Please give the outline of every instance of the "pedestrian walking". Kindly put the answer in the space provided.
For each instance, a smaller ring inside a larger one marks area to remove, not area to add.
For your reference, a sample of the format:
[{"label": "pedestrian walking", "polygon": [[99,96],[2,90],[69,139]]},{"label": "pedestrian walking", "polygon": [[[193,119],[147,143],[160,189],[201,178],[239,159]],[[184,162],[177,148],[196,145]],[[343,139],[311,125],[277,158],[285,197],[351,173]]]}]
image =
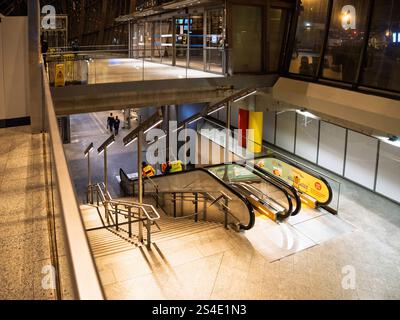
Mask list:
[{"label": "pedestrian walking", "polygon": [[111,132],[112,133],[113,133],[115,120],[113,116],[113,113],[110,113],[110,115],[107,119],[107,130],[108,128]]},{"label": "pedestrian walking", "polygon": [[120,120],[119,119],[117,115],[114,121],[114,134],[117,135],[118,135],[119,131],[120,124]]}]

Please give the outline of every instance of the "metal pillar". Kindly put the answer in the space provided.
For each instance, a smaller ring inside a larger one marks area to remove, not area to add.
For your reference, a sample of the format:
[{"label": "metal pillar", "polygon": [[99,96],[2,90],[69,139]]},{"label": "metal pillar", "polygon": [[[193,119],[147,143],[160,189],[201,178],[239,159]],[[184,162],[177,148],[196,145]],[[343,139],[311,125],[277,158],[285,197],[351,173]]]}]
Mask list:
[{"label": "metal pillar", "polygon": [[[137,160],[138,158],[138,198],[139,206],[143,205],[143,186],[142,165],[142,147],[143,135],[143,131],[139,131],[137,140],[138,142],[138,146],[137,150],[138,154]],[[139,209],[139,233],[138,237],[140,242],[143,242],[143,232],[142,215],[142,211],[140,207]]]},{"label": "metal pillar", "polygon": [[107,146],[105,146],[104,149],[104,176],[105,192],[105,196],[107,196],[108,192],[108,178],[107,161]]},{"label": "metal pillar", "polygon": [[188,140],[187,133],[187,123],[185,123],[184,126],[183,130],[184,130],[184,148],[184,160],[183,158],[184,165],[184,169],[186,172],[188,164],[187,155],[187,150],[188,152],[187,145]]},{"label": "metal pillar", "polygon": [[132,47],[133,49],[132,42],[132,20],[129,20],[128,23],[128,57],[131,58],[132,58]]},{"label": "metal pillar", "polygon": [[92,187],[91,170],[90,157],[90,153],[89,151],[87,155],[88,163],[88,202],[91,204],[93,204],[93,191]]},{"label": "metal pillar", "polygon": [[225,155],[225,159],[224,159],[226,164],[229,163],[229,150],[230,136],[231,118],[231,102],[228,102],[226,108],[226,136]]}]

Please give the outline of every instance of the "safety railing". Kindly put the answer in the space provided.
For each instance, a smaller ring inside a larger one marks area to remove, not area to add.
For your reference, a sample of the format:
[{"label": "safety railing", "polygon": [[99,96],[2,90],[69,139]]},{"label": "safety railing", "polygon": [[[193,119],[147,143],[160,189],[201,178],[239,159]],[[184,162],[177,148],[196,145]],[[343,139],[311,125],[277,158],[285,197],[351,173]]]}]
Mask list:
[{"label": "safety railing", "polygon": [[[184,189],[171,191],[161,191],[153,189],[155,190],[147,190],[146,194],[157,198],[157,203],[164,211],[168,215],[178,220],[183,219],[193,218],[195,222],[198,222],[201,216],[203,221],[210,220],[223,223],[224,226],[227,230],[229,225],[237,231],[240,229],[240,221],[232,212],[232,208],[228,205],[232,198],[222,191],[192,190],[189,191]],[[216,211],[212,209],[216,207]]]},{"label": "safety railing", "polygon": [[[116,231],[120,230],[121,226],[128,225],[128,230],[127,232],[130,238],[133,236],[132,225],[134,223],[142,224],[146,229],[146,246],[150,248],[151,244],[151,226],[156,225],[160,230],[160,228],[156,221],[160,219],[160,215],[153,205],[141,203],[141,204],[134,202],[130,202],[112,199],[109,193],[104,193],[104,183],[100,183],[88,186],[88,199],[92,199],[94,203],[94,195],[96,195],[97,206],[100,206],[100,201],[104,208],[104,213],[106,220],[105,228],[115,227]],[[128,220],[127,222],[120,223],[119,216],[121,216]],[[143,238],[139,227],[139,233],[137,236],[140,240]]]},{"label": "safety railing", "polygon": [[[159,49],[137,49],[131,50],[125,49],[73,51],[48,53],[44,55],[50,86],[60,87],[70,85],[95,84],[106,83],[140,81],[173,79],[206,78],[226,76],[228,70],[226,65],[227,49],[203,48],[176,48],[170,52],[168,48],[163,47]],[[212,61],[203,58],[213,56]]]},{"label": "safety railing", "polygon": [[57,255],[54,260],[57,277],[57,286],[59,289],[58,299],[104,299],[102,288],[99,280],[98,274],[90,249],[73,186],[60,136],[58,124],[50,91],[48,80],[43,67],[42,66],[43,95],[43,104],[44,108],[43,113],[44,122],[43,135],[46,149],[45,156],[48,157],[48,169],[46,173],[48,180],[47,186],[50,197],[50,209],[55,221],[54,236],[57,239],[55,244]]}]

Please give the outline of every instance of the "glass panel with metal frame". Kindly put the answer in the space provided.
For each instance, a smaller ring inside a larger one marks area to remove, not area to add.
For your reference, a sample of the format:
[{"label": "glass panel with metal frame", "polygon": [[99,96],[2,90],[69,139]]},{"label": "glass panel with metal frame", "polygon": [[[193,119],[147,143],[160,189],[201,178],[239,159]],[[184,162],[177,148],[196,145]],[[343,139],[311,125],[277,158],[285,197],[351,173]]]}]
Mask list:
[{"label": "glass panel with metal frame", "polygon": [[293,46],[289,70],[290,73],[298,74],[306,76],[313,76],[317,75],[317,71],[320,59],[326,30],[325,30],[328,6],[328,0],[303,0],[300,8],[301,10],[298,21],[295,40]]},{"label": "glass panel with metal frame", "polygon": [[381,0],[375,1],[372,12],[372,18],[365,63],[363,66],[361,76],[361,83],[364,85],[387,90],[400,91],[400,1],[396,0]]},{"label": "glass panel with metal frame", "polygon": [[369,8],[369,0],[334,0],[331,18],[326,51],[324,59],[323,71],[322,73],[323,77],[328,79],[337,80],[348,83],[355,83],[357,77],[358,67],[360,63],[363,47],[366,40],[367,19]]}]

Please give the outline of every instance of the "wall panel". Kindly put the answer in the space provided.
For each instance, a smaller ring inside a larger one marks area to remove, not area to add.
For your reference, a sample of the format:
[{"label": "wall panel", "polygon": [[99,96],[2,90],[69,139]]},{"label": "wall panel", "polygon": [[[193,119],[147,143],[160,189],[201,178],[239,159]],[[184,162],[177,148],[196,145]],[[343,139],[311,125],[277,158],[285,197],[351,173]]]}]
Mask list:
[{"label": "wall panel", "polygon": [[320,143],[319,150],[318,165],[319,165],[340,175],[344,174],[343,173],[344,161],[345,147],[346,129],[323,121],[321,122],[320,137]]},{"label": "wall panel", "polygon": [[272,144],[274,144],[275,134],[275,112],[270,112],[272,111],[268,112],[264,112],[263,118],[264,120],[263,140],[264,140]]},{"label": "wall panel", "polygon": [[376,192],[380,193],[385,196],[398,202],[400,202],[400,147],[381,142],[380,147],[378,170],[376,185]]},{"label": "wall panel", "polygon": [[345,177],[370,189],[374,188],[377,154],[378,141],[377,139],[348,129],[347,150],[345,168]]},{"label": "wall panel", "polygon": [[317,159],[318,145],[318,139],[319,121],[315,119],[305,117],[302,115],[298,114],[297,117],[296,147],[296,155],[301,157],[312,162],[316,163]]},{"label": "wall panel", "polygon": [[276,134],[276,145],[281,148],[290,152],[294,153],[295,129],[295,112],[283,112],[277,116],[277,120],[276,127],[277,127]]}]

